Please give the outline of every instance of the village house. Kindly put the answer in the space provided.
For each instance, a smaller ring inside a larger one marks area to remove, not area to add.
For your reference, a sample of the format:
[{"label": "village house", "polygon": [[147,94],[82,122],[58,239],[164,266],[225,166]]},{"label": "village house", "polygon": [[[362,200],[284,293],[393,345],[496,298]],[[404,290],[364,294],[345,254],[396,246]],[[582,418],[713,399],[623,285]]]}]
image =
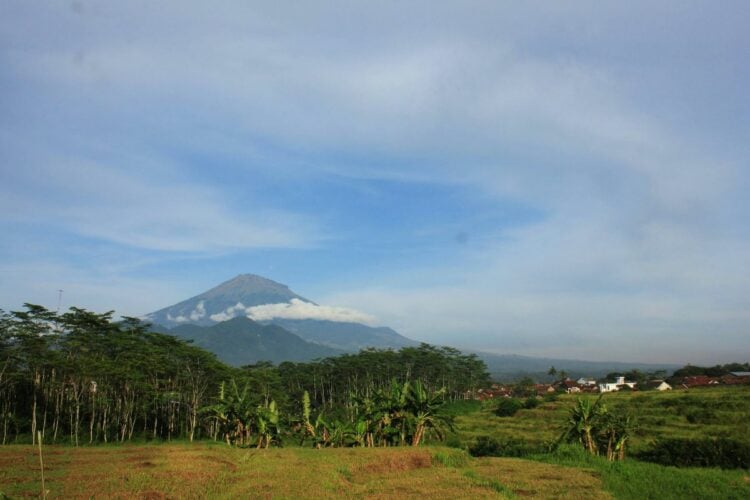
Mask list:
[{"label": "village house", "polygon": [[672,390],[672,386],[663,380],[652,380],[648,382],[648,387],[653,390],[661,391]]},{"label": "village house", "polygon": [[599,383],[599,391],[603,393],[606,392],[611,392],[618,391],[624,387],[627,387],[631,389],[635,389],[637,383],[633,382],[626,382],[624,376],[620,376],[616,378],[615,382],[609,383],[610,382]]},{"label": "village house", "polygon": [[534,391],[535,389],[537,396],[542,396],[556,392],[555,388],[553,385],[549,384],[535,384],[534,387]]},{"label": "village house", "polygon": [[484,400],[500,398],[506,397],[510,397],[510,390],[507,388],[498,384],[494,384],[488,389],[479,389],[477,392],[476,399],[484,401]]},{"label": "village house", "polygon": [[681,381],[681,387],[685,388],[702,387],[715,386],[720,384],[720,380],[715,377],[711,377],[704,375],[696,375],[694,376],[690,376],[684,377]]},{"label": "village house", "polygon": [[722,384],[729,385],[733,385],[750,384],[750,372],[731,372],[727,375],[722,376],[720,380]]}]

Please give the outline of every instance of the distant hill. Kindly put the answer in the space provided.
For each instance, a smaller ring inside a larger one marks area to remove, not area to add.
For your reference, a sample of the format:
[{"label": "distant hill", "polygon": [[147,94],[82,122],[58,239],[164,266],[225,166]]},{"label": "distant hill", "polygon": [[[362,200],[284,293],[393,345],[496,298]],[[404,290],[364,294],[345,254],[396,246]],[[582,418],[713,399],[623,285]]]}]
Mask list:
[{"label": "distant hill", "polygon": [[666,370],[670,373],[681,366],[673,364],[658,364],[636,363],[617,361],[593,361],[532,357],[508,354],[497,354],[475,351],[479,358],[485,362],[493,379],[504,381],[516,380],[524,376],[529,376],[539,381],[551,379],[547,374],[550,367],[554,366],[558,372],[562,370],[566,371],[571,378],[577,378],[582,376],[601,377],[609,373],[619,371],[625,372],[634,369],[645,372],[651,372],[659,370]]},{"label": "distant hill", "polygon": [[194,344],[216,354],[218,358],[227,363],[236,366],[252,364],[262,361],[270,361],[277,364],[284,361],[300,362],[343,354],[340,350],[309,342],[277,325],[263,325],[242,316],[208,327],[190,324],[181,325],[173,328],[153,328],[156,332],[167,333],[188,340],[192,340]]},{"label": "distant hill", "polygon": [[[403,347],[420,345],[417,341],[408,338],[385,326],[377,327],[354,321],[345,315],[339,315],[330,321],[330,314],[320,314],[337,309],[318,305],[291,290],[288,286],[255,274],[242,274],[194,297],[146,315],[145,320],[175,335],[194,340],[196,344],[213,352],[230,364],[241,365],[263,360],[277,361],[300,361],[358,351],[368,347],[399,349]],[[475,352],[486,363],[491,374],[497,380],[511,380],[527,375],[539,380],[546,380],[550,366],[566,371],[571,376],[602,376],[614,371],[676,369],[680,366],[621,362],[586,361]],[[258,308],[265,310],[262,318],[253,315]],[[252,322],[248,315],[258,320]]]}]

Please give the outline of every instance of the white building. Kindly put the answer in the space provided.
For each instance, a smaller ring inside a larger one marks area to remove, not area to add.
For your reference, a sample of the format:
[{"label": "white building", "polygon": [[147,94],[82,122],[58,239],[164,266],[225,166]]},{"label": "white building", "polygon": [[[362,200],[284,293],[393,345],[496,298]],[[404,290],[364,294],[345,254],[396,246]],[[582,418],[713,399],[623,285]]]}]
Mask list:
[{"label": "white building", "polygon": [[599,391],[603,393],[606,392],[610,392],[619,391],[624,385],[632,389],[635,388],[636,384],[635,382],[626,382],[624,376],[616,377],[616,381],[612,383],[599,383]]}]

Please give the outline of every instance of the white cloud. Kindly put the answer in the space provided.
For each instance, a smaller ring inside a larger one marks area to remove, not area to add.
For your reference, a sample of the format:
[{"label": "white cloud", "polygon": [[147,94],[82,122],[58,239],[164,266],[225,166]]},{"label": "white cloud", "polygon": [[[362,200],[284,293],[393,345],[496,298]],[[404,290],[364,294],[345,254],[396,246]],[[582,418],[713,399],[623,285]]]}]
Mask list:
[{"label": "white cloud", "polygon": [[193,321],[197,321],[205,317],[206,313],[205,307],[204,305],[204,301],[200,301],[197,305],[195,309],[190,313],[190,319]]},{"label": "white cloud", "polygon": [[248,318],[259,321],[265,321],[277,318],[282,319],[290,319],[301,320],[305,319],[322,320],[337,322],[350,322],[368,324],[372,324],[376,321],[374,317],[353,309],[341,307],[322,306],[307,302],[294,298],[288,303],[268,304],[250,307],[245,310]]},{"label": "white cloud", "polygon": [[281,303],[269,304],[247,307],[240,302],[218,313],[211,315],[210,319],[217,322],[225,321],[242,314],[256,321],[267,321],[275,319],[295,319],[300,320],[305,319],[324,320],[336,322],[350,322],[368,324],[372,324],[376,321],[374,317],[350,308],[341,307],[323,306],[293,298],[289,303]]},{"label": "white cloud", "polygon": [[204,305],[204,301],[200,301],[197,305],[191,312],[172,317],[168,312],[167,317],[168,321],[173,321],[179,323],[184,323],[190,321],[198,321],[203,318],[206,314],[205,306]]},{"label": "white cloud", "polygon": [[217,322],[221,322],[229,320],[233,318],[239,314],[244,314],[247,308],[239,301],[237,304],[226,309],[218,313],[210,315],[209,318],[213,321]]}]

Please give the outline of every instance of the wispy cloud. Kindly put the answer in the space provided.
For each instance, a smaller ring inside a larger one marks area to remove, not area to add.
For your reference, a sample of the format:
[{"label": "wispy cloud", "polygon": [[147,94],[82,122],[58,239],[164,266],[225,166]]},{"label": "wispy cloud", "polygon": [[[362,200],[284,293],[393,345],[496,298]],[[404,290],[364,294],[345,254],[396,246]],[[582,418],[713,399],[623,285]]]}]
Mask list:
[{"label": "wispy cloud", "polygon": [[198,252],[216,250],[267,247],[299,247],[313,244],[321,237],[312,216],[259,207],[253,209],[251,200],[243,200],[242,204],[229,200],[214,188],[189,181],[151,174],[148,178],[113,166],[66,158],[51,158],[34,164],[28,170],[12,173],[12,181],[0,189],[6,195],[0,203],[9,218],[25,223],[50,223],[78,234],[130,246],[153,250]]}]

